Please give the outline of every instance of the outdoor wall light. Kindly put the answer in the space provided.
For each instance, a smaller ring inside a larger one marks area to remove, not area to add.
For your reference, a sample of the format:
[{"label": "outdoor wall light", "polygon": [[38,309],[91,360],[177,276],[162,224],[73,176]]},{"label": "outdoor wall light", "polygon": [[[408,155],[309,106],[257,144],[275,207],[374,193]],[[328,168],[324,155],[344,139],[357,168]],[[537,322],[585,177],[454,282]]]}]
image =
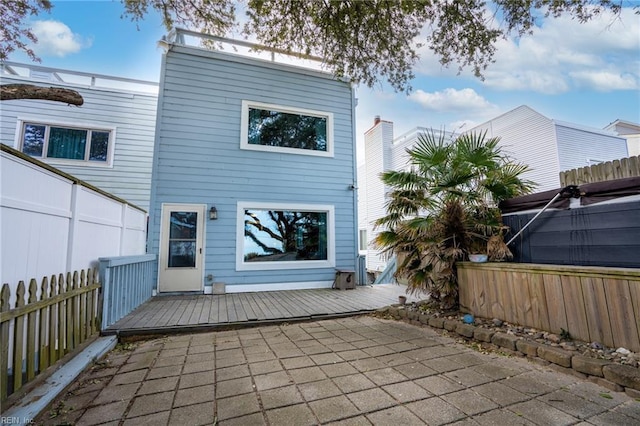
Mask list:
[{"label": "outdoor wall light", "polygon": [[212,206],[209,211],[209,219],[212,220],[217,220],[218,216],[217,210],[215,206]]}]

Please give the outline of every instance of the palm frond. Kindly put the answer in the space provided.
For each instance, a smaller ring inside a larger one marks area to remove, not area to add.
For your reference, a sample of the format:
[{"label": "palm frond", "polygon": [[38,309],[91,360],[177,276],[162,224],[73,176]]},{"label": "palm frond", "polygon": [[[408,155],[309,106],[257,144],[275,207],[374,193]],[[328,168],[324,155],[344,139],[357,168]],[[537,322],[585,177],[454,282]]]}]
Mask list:
[{"label": "palm frond", "polygon": [[499,210],[493,206],[501,200],[526,193],[533,188],[533,183],[520,177],[528,170],[526,166],[515,162],[501,151],[498,138],[488,138],[486,132],[464,134],[451,141],[447,140],[444,133],[437,134],[432,131],[419,136],[415,146],[407,151],[409,158],[409,170],[384,172],[381,176],[382,181],[391,188],[386,205],[387,214],[374,223],[381,231],[374,242],[386,255],[402,253],[403,261],[398,264],[396,275],[407,280],[411,292],[428,292],[433,299],[449,304],[455,304],[458,292],[456,262],[464,258],[470,250],[482,245],[486,251],[490,239],[494,249],[499,241],[494,236],[502,236],[503,228]]}]

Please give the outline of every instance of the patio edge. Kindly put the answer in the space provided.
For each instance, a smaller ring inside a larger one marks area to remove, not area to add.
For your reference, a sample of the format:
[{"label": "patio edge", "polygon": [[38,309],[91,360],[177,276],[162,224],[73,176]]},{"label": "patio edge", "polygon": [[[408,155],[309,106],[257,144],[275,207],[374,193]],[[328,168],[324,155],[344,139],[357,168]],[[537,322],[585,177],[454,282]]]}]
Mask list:
[{"label": "patio edge", "polygon": [[2,414],[3,419],[11,419],[11,424],[31,424],[38,415],[47,408],[50,403],[86,369],[90,364],[104,355],[115,347],[118,339],[114,336],[107,337],[100,337],[81,352],[70,360],[54,373],[42,384],[27,394],[8,410]]}]

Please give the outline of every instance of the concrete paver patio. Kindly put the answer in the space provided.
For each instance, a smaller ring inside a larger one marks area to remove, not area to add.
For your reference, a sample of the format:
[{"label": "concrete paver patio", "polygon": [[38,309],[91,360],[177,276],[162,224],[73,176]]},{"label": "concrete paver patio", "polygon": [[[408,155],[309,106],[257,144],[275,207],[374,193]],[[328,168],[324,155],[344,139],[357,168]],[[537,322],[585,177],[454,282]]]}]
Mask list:
[{"label": "concrete paver patio", "polygon": [[571,425],[631,425],[640,424],[640,403],[627,396],[517,358],[478,353],[431,329],[367,316],[196,334],[175,335],[136,343],[132,347],[114,351],[79,378],[51,413],[44,413],[36,422],[41,424],[116,425],[312,425],[318,424],[353,425],[443,425]]}]

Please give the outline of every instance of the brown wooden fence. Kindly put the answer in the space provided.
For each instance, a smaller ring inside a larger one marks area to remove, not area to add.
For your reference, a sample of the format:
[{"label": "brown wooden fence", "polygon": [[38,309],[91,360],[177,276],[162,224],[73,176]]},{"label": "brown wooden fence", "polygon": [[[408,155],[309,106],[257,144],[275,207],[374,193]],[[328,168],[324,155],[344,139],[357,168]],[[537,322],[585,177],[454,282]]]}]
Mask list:
[{"label": "brown wooden fence", "polygon": [[[98,270],[88,270],[43,278],[39,287],[35,279],[31,280],[27,288],[22,280],[17,285],[15,298],[12,299],[9,285],[4,283],[0,295],[0,388],[1,401],[5,401],[10,395],[18,391],[27,383],[99,331],[100,306],[98,302],[100,284],[97,278]],[[15,300],[11,305],[9,300]],[[26,290],[28,294],[25,301]]]},{"label": "brown wooden fence", "polygon": [[512,323],[556,333],[566,330],[576,339],[588,342],[595,341],[610,347],[623,347],[633,351],[640,351],[640,269],[529,264],[505,263],[492,263],[478,264],[463,262],[458,264],[458,276],[460,287],[460,302],[462,309],[480,317],[500,319]]},{"label": "brown wooden fence", "polygon": [[595,165],[560,172],[560,177],[561,187],[606,181],[629,177],[636,177],[640,176],[640,157],[636,156],[617,160],[611,161]]}]

